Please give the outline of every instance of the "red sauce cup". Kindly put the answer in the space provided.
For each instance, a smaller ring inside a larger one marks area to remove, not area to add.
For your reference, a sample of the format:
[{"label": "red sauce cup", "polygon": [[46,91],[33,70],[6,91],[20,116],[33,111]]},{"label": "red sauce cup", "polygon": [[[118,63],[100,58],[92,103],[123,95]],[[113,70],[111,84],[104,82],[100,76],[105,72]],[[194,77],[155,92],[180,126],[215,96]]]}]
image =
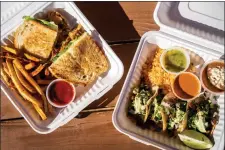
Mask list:
[{"label": "red sauce cup", "polygon": [[75,86],[73,84],[66,81],[62,79],[55,79],[57,80],[53,80],[48,86],[46,92],[46,96],[49,103],[53,106],[58,108],[62,108],[67,106],[68,105],[75,99],[76,93]]}]

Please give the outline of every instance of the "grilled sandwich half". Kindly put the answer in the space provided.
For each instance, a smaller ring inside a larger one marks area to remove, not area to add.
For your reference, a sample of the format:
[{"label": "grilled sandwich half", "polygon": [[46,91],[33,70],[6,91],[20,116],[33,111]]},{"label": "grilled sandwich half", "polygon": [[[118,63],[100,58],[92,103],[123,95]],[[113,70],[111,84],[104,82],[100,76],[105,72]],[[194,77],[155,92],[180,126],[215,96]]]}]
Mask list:
[{"label": "grilled sandwich half", "polygon": [[82,24],[77,24],[79,25],[75,28],[70,32],[69,32],[68,36],[65,41],[62,42],[62,47],[61,45],[60,51],[64,50],[69,43],[71,41],[76,39],[80,36],[85,32],[84,28],[80,25]]},{"label": "grilled sandwich half", "polygon": [[[106,57],[102,51],[97,45],[95,42],[87,32],[83,32],[78,38],[78,36],[74,39],[68,43],[64,50],[60,51],[58,55],[53,58],[53,62],[49,68],[50,72],[57,78],[65,79],[66,80],[75,84],[79,84],[86,85],[94,81],[98,76],[107,71],[109,66],[108,61]],[[74,33],[76,32],[75,30]]]},{"label": "grilled sandwich half", "polygon": [[57,38],[57,25],[54,24],[47,21],[26,16],[24,21],[22,25],[16,30],[14,37],[15,37],[14,42],[14,46],[18,49],[23,50],[28,53],[39,58],[44,59],[48,59],[50,55]]}]

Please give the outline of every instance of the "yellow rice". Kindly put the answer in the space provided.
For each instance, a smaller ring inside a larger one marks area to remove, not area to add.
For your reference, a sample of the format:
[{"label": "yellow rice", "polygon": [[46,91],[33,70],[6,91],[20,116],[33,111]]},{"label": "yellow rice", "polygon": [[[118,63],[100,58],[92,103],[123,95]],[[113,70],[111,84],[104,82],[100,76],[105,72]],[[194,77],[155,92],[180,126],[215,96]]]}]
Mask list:
[{"label": "yellow rice", "polygon": [[[158,47],[155,53],[155,55],[152,61],[150,58],[143,67],[143,70],[142,70],[145,81],[151,85],[156,85],[163,89],[165,93],[172,91],[171,86],[171,85],[174,81],[176,75],[171,74],[166,72],[161,66],[160,61],[160,57],[164,50],[159,48]],[[193,66],[192,62],[187,70],[189,72],[196,73],[196,69],[194,65]]]},{"label": "yellow rice", "polygon": [[158,48],[156,51],[154,59],[152,61],[148,61],[144,66],[143,68],[143,72],[145,80],[147,80],[152,85],[157,85],[165,90],[170,91],[171,91],[171,86],[170,86],[173,82],[175,78],[175,75],[167,73],[161,66],[160,63],[160,57],[163,51],[162,49]]}]

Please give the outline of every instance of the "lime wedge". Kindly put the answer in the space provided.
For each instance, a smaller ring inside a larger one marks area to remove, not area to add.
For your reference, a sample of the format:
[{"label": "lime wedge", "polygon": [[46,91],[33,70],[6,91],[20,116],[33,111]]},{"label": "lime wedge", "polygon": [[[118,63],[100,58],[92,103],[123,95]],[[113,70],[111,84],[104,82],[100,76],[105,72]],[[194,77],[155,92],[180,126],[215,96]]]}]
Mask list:
[{"label": "lime wedge", "polygon": [[208,137],[201,133],[194,130],[185,130],[185,131],[179,134],[178,135],[181,141],[186,145],[191,148],[198,149],[207,149],[212,147],[213,145],[211,141],[210,141]]}]

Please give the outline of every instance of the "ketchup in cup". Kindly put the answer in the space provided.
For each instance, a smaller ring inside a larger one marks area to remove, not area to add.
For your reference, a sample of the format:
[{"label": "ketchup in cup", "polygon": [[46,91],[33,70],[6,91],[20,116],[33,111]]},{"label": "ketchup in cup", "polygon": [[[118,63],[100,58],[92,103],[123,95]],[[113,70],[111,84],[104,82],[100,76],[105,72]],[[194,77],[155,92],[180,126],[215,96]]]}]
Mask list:
[{"label": "ketchup in cup", "polygon": [[47,88],[46,92],[47,98],[50,104],[56,107],[57,107],[61,108],[66,106],[71,102],[74,100],[76,93],[74,85],[64,80],[60,79],[55,79],[57,80],[52,81]]}]

